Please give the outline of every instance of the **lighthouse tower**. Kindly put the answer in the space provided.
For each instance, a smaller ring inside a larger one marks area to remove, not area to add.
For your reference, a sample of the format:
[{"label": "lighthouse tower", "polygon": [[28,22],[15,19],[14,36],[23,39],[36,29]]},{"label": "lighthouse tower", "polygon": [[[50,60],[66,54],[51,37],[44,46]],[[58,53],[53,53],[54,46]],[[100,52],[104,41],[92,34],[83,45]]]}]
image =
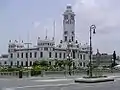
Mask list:
[{"label": "lighthouse tower", "polygon": [[71,5],[67,5],[66,9],[63,15],[63,41],[66,42],[70,41],[73,42],[75,41],[75,17],[74,19],[75,15],[74,12],[72,10],[72,6]]}]

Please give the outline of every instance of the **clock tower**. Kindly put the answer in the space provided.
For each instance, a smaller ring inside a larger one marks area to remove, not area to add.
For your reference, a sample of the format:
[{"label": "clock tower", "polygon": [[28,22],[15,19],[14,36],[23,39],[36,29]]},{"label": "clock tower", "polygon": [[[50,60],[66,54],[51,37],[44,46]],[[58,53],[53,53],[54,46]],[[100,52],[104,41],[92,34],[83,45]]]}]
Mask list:
[{"label": "clock tower", "polygon": [[73,42],[75,41],[75,15],[73,11],[72,10],[72,6],[68,5],[67,5],[66,9],[63,15],[63,41],[66,42],[70,41]]}]

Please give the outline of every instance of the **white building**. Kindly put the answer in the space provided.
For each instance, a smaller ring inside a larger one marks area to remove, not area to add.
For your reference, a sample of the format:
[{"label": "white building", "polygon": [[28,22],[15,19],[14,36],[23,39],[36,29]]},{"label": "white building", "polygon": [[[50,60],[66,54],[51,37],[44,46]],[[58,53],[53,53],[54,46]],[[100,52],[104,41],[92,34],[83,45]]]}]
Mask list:
[{"label": "white building", "polygon": [[26,46],[22,41],[21,43],[16,41],[14,42],[13,43],[10,39],[8,46],[8,57],[5,58],[3,57],[0,58],[1,65],[7,64],[8,65],[15,66],[13,65],[27,66],[27,60],[30,67],[32,65],[34,61],[39,60],[48,60],[49,62],[53,62],[57,59],[58,60],[67,60],[68,52],[68,48],[70,52],[69,54],[71,58],[75,63],[76,66],[86,67],[89,62],[89,45],[85,44],[81,45],[75,38],[75,15],[73,11],[72,12],[72,7],[69,5],[68,5],[63,15],[63,38],[58,45],[55,45],[55,43],[54,39],[50,40],[46,37],[45,40],[41,40],[40,37],[38,37],[37,44],[35,47],[24,47]]}]

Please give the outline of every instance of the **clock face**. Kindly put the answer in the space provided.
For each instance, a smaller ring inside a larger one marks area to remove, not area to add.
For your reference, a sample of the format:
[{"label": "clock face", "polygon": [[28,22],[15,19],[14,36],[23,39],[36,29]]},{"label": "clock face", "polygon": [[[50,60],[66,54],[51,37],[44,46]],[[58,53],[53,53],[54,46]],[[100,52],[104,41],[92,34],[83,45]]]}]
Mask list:
[{"label": "clock face", "polygon": [[[74,21],[74,15],[64,15],[64,19],[66,24],[72,24]],[[68,16],[69,16],[69,17],[68,18]]]},{"label": "clock face", "polygon": [[66,20],[66,22],[65,20],[66,24],[73,24],[74,21],[72,20]]},{"label": "clock face", "polygon": [[64,15],[64,20],[67,20],[68,19],[68,15]]},{"label": "clock face", "polygon": [[74,16],[72,14],[71,16],[71,20],[74,20]]}]

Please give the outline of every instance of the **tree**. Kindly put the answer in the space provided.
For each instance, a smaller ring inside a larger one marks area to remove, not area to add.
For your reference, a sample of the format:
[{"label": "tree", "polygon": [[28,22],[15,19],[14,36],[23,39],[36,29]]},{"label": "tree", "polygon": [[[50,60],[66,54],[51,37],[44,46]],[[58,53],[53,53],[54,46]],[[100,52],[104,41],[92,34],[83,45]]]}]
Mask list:
[{"label": "tree", "polygon": [[40,65],[43,66],[48,66],[48,64],[49,66],[48,61],[42,60],[41,62],[40,60]]},{"label": "tree", "polygon": [[39,61],[35,61],[33,64],[33,66],[37,66],[41,64],[40,63]]}]

